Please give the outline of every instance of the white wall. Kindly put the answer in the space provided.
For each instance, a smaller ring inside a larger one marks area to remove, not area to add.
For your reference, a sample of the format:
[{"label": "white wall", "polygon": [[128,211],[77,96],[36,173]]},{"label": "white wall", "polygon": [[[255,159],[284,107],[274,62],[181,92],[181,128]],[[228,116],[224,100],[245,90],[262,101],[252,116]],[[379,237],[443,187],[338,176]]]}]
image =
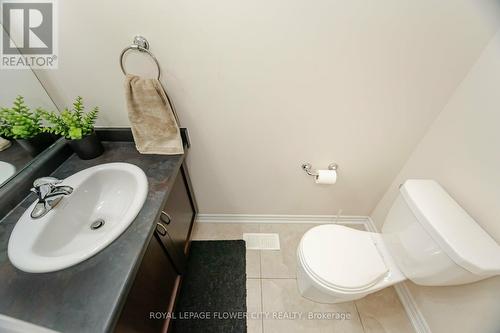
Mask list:
[{"label": "white wall", "polygon": [[[447,0],[319,1],[292,0],[240,1],[133,0],[97,1],[58,0],[60,18],[59,69],[38,73],[60,107],[69,104],[76,95],[82,95],[90,105],[100,105],[103,111],[99,125],[113,126],[128,125],[118,55],[137,32],[147,37],[162,66],[164,80],[180,114],[182,124],[190,129],[193,145],[190,155],[190,167],[197,197],[202,213],[307,214],[332,214],[343,208],[343,214],[369,214],[434,118],[442,109],[455,89],[499,25],[499,15],[494,1]],[[333,187],[318,187],[299,168],[304,160],[324,168],[333,160],[340,165],[340,181]]]},{"label": "white wall", "polygon": [[[475,65],[454,94],[445,108],[422,140],[373,212],[372,216],[378,226],[382,225],[389,208],[398,192],[398,185],[406,179],[413,178],[429,178],[436,179],[496,241],[500,243],[500,129],[500,32],[498,32]],[[500,333],[500,277],[462,286],[441,288],[421,287],[409,283],[410,290],[434,333],[446,332],[465,333]]]}]

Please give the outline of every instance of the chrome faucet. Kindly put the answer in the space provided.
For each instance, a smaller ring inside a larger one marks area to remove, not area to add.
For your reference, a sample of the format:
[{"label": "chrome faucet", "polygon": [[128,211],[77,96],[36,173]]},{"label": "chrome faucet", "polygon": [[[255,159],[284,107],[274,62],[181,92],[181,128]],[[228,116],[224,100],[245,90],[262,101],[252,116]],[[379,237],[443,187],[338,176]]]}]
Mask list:
[{"label": "chrome faucet", "polygon": [[31,217],[34,219],[42,218],[45,215],[51,210],[60,202],[63,197],[68,195],[73,192],[73,188],[69,186],[57,186],[57,184],[61,184],[62,180],[52,177],[42,177],[34,181],[31,191],[38,195],[38,201],[31,213]]}]

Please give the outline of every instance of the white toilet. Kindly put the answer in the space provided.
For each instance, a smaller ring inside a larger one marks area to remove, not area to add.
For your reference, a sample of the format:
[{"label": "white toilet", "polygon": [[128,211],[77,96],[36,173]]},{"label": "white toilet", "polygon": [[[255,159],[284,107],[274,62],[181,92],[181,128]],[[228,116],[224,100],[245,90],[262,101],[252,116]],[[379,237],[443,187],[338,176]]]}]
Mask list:
[{"label": "white toilet", "polygon": [[306,232],[301,241],[297,251],[298,268],[297,279],[300,292],[304,297],[320,303],[337,303],[359,299],[369,294],[408,279],[419,285],[434,286],[444,286],[470,283],[500,274],[500,247],[447,193],[438,183],[432,180],[407,180],[400,188],[400,193],[392,206],[383,226],[381,234],[357,230],[339,225],[329,224],[315,227]]}]

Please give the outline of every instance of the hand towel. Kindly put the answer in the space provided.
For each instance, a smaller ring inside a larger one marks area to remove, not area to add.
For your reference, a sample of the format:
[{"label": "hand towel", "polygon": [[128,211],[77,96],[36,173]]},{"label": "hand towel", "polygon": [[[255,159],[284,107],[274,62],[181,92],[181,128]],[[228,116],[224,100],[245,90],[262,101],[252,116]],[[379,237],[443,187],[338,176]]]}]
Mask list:
[{"label": "hand towel", "polygon": [[0,137],[0,151],[3,151],[7,149],[11,146],[11,142],[10,141]]},{"label": "hand towel", "polygon": [[125,82],[126,99],[129,118],[133,135],[137,150],[143,154],[164,154],[168,155],[183,154],[183,146],[177,119],[159,79],[148,79],[133,75],[127,75]]}]

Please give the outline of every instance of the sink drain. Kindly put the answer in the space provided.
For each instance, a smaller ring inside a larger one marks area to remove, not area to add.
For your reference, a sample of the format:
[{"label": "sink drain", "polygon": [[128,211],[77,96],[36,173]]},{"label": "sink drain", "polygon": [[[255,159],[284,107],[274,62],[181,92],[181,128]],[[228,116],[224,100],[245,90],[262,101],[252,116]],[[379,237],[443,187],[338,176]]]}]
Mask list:
[{"label": "sink drain", "polygon": [[93,222],[90,226],[91,231],[92,230],[96,230],[102,227],[105,223],[106,222],[102,219],[97,219],[97,220]]}]

